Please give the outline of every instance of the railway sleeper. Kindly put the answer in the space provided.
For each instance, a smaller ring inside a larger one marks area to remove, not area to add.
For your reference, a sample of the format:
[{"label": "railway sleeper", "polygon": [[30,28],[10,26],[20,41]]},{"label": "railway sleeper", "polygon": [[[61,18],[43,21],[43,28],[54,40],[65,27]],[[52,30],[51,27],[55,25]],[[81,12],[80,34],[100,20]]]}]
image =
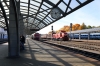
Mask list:
[{"label": "railway sleeper", "polygon": [[100,60],[100,55],[98,54],[86,51],[73,48],[69,48],[67,49],[73,52],[78,53],[85,56],[99,60]]},{"label": "railway sleeper", "polygon": [[[69,46],[65,46],[54,44],[46,42],[47,43],[51,45],[53,45],[61,48],[66,49],[73,52],[78,53],[85,56],[99,60],[100,60],[100,54],[98,54],[91,52],[80,49],[73,47]],[[93,48],[92,47],[92,49],[93,49]]]}]

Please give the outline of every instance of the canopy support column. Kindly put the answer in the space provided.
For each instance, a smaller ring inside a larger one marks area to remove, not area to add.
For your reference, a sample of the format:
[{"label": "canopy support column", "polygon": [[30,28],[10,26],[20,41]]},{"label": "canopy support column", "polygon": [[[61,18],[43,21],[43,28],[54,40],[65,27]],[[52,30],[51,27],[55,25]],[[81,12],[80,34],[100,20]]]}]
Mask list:
[{"label": "canopy support column", "polygon": [[9,39],[8,52],[8,57],[12,57],[10,58],[14,57],[12,58],[19,57],[19,33],[18,24],[19,26],[18,19],[18,14],[19,16],[17,8],[15,1],[16,0],[10,0],[10,8],[9,13],[10,11],[9,20]]}]

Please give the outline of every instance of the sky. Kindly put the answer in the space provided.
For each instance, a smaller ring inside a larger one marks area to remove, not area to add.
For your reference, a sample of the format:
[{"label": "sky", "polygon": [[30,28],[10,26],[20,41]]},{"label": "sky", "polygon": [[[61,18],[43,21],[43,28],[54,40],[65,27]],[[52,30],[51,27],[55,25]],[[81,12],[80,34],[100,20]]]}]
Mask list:
[{"label": "sky", "polygon": [[96,26],[100,26],[100,0],[94,0],[94,1],[88,4],[77,10],[63,18],[59,20],[54,23],[53,23],[50,25],[44,28],[39,31],[38,32],[42,34],[46,34],[51,31],[51,27],[52,25],[54,30],[59,30],[61,28],[66,25],[70,26],[70,23],[75,24],[82,24],[83,22],[87,25]]}]

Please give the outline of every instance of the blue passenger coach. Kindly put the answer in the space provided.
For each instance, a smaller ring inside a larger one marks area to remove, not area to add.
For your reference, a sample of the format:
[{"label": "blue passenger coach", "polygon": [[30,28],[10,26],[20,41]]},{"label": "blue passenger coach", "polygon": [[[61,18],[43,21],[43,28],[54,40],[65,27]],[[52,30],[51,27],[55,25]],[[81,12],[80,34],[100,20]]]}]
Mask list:
[{"label": "blue passenger coach", "polygon": [[[82,34],[71,34],[70,37],[72,39],[88,39],[88,38],[88,36],[90,40],[91,39],[96,40],[100,40],[100,33],[94,33],[86,34],[88,33],[84,33]],[[89,35],[91,36],[89,37],[88,35]]]}]

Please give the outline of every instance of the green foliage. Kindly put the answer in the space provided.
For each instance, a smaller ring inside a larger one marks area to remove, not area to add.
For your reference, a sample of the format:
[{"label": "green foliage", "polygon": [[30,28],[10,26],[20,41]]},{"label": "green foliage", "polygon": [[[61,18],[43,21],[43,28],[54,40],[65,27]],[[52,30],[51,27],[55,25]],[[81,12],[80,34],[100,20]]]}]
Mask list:
[{"label": "green foliage", "polygon": [[92,26],[92,28],[95,28],[95,26]]},{"label": "green foliage", "polygon": [[88,29],[92,28],[92,26],[88,25],[87,28]]},{"label": "green foliage", "polygon": [[84,22],[83,24],[82,22],[81,29],[86,29],[87,27]]}]

